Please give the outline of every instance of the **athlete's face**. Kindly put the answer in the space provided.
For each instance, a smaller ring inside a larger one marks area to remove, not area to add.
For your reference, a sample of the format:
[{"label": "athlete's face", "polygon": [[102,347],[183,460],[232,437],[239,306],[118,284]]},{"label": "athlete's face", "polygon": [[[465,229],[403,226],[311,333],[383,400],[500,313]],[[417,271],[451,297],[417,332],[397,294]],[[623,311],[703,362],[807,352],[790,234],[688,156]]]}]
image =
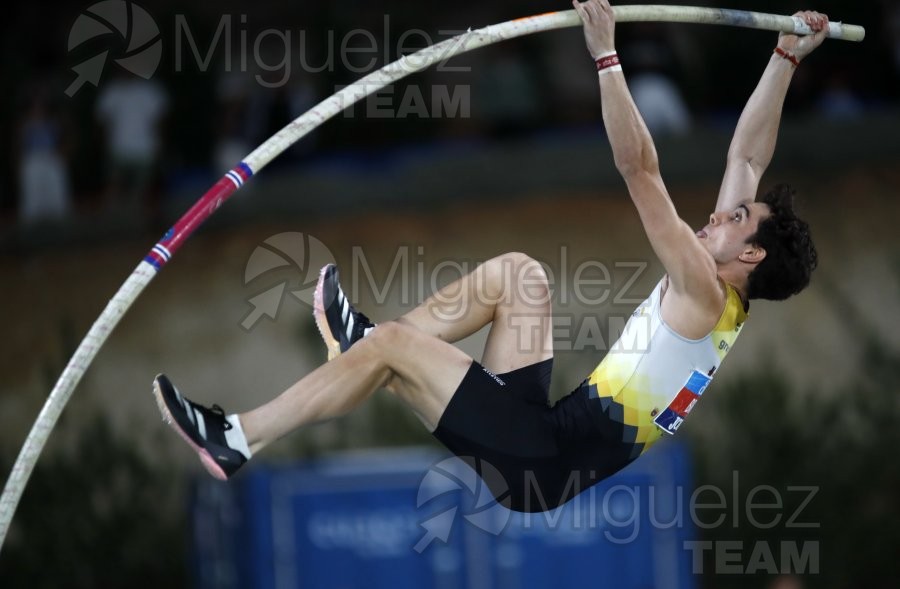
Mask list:
[{"label": "athlete's face", "polygon": [[723,264],[739,258],[744,259],[754,247],[747,243],[748,239],[756,234],[759,223],[771,214],[767,204],[748,201],[740,205],[732,211],[722,211],[711,214],[707,225],[697,232],[697,236],[718,264]]}]

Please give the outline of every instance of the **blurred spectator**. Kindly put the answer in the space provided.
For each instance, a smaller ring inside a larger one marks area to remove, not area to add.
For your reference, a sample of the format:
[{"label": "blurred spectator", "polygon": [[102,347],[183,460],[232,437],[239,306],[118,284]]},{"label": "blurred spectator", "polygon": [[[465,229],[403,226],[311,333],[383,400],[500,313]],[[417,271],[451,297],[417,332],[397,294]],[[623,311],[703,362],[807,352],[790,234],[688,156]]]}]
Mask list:
[{"label": "blurred spectator", "polygon": [[834,120],[843,120],[855,118],[861,116],[865,110],[861,100],[852,88],[847,72],[836,66],[826,78],[824,89],[817,100],[817,108],[824,117]]},{"label": "blurred spectator", "polygon": [[252,82],[250,77],[240,72],[227,72],[219,81],[217,88],[217,97],[220,113],[216,127],[219,133],[218,139],[214,151],[215,174],[221,174],[230,169],[252,150],[252,137],[247,136],[247,114],[249,94],[248,87]]},{"label": "blurred spectator", "polygon": [[473,114],[483,119],[485,125],[493,134],[502,135],[523,130],[532,125],[543,115],[539,89],[535,73],[531,65],[508,44],[495,47],[484,55],[485,60],[472,67],[475,78],[475,90],[473,96],[478,106]]},{"label": "blurred spectator", "polygon": [[638,41],[624,47],[622,53],[631,69],[628,79],[628,85],[636,105],[651,133],[655,136],[686,134],[690,129],[691,123],[690,114],[679,89],[672,79],[666,73],[666,50],[657,43],[650,41]]},{"label": "blurred spectator", "polygon": [[107,161],[109,166],[108,187],[108,198],[113,200],[112,208],[134,213],[140,210],[148,195],[161,149],[161,124],[168,110],[168,98],[163,88],[153,80],[145,80],[120,72],[117,76],[101,86],[96,113],[106,132]]},{"label": "blurred spectator", "polygon": [[538,40],[542,45],[540,64],[546,73],[548,89],[547,97],[553,103],[552,114],[564,124],[597,124],[600,114],[598,103],[598,85],[595,66],[585,48],[583,35],[558,32],[539,36]]},{"label": "blurred spectator", "polygon": [[[312,79],[298,67],[287,74],[281,73],[283,80],[278,83],[260,83],[260,72],[257,68],[247,72],[234,71],[225,73],[220,79],[216,88],[218,111],[215,128],[218,134],[214,151],[215,174],[220,174],[230,169],[250,153],[254,148],[283,127],[316,105],[317,94]],[[284,164],[287,159],[295,160],[310,152],[315,143],[315,134],[307,136],[289,148],[286,153],[275,165]]]},{"label": "blurred spectator", "polygon": [[62,140],[62,125],[57,115],[53,113],[43,92],[38,92],[31,101],[21,122],[19,133],[19,169],[20,189],[19,218],[24,225],[44,220],[58,221],[64,219],[71,211],[71,193]]}]

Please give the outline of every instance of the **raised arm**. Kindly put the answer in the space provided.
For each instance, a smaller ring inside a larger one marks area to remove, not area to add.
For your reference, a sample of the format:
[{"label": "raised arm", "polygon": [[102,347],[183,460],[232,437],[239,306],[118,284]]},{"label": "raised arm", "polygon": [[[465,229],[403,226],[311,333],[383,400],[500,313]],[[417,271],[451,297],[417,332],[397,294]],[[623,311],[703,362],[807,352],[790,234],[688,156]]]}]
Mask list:
[{"label": "raised arm", "polygon": [[776,51],[772,55],[758,84],[748,101],[740,118],[728,152],[726,169],[716,205],[716,211],[733,211],[740,203],[755,199],[760,181],[773,156],[784,102],[796,65],[822,43],[827,33],[828,16],[814,12],[797,12],[817,34],[805,37],[789,34],[780,33]]},{"label": "raised arm", "polygon": [[613,152],[616,166],[625,181],[651,245],[668,273],[670,289],[704,302],[713,302],[720,293],[714,260],[700,244],[693,230],[680,219],[670,198],[660,174],[656,150],[645,124],[630,94],[620,67],[614,65],[603,67],[614,60],[614,14],[607,0],[589,0],[583,3],[572,1],[584,24],[584,31],[588,49],[594,59],[599,61],[599,80],[602,103],[603,119]]}]

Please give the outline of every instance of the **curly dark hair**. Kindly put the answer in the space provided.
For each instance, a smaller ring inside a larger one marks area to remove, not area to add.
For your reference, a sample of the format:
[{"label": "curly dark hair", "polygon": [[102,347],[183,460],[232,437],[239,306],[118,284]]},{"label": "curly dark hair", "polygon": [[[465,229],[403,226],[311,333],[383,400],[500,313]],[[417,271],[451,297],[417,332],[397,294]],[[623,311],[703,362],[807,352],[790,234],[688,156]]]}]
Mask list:
[{"label": "curly dark hair", "polygon": [[812,271],[816,268],[818,261],[817,252],[811,237],[808,224],[796,216],[793,207],[795,191],[788,184],[778,184],[758,201],[768,205],[771,215],[760,222],[756,234],[746,241],[762,248],[766,251],[766,256],[748,276],[748,298],[753,299],[784,300],[801,291],[809,284]]}]

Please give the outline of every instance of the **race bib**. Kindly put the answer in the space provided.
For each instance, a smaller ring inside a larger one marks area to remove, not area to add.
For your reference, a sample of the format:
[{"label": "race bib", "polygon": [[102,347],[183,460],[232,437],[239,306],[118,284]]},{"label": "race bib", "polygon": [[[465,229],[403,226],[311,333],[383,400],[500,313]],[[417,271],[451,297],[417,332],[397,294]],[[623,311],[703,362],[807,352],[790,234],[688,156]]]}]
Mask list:
[{"label": "race bib", "polygon": [[694,370],[683,387],[666,408],[655,417],[654,423],[665,432],[671,435],[675,432],[690,412],[712,380],[712,377],[698,371]]}]

